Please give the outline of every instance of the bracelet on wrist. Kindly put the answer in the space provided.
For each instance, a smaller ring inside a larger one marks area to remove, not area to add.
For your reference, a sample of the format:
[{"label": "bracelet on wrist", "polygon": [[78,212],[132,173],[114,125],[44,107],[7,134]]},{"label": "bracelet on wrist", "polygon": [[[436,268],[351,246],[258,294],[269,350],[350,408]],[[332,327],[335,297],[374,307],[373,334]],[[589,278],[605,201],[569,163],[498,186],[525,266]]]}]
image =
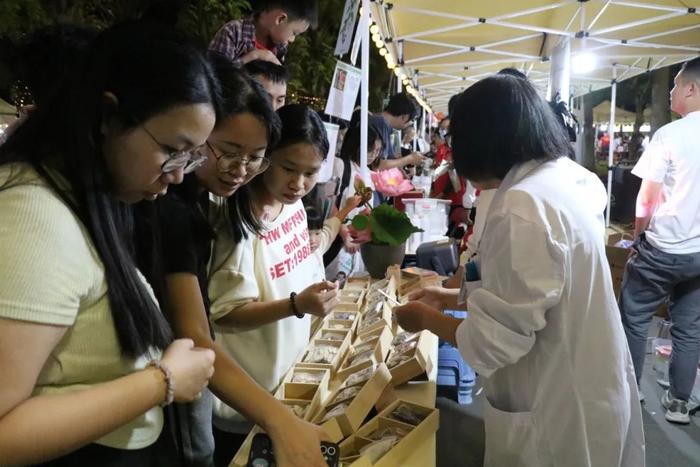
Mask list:
[{"label": "bracelet on wrist", "polygon": [[304,312],[300,312],[296,304],[296,298],[297,294],[295,292],[291,292],[290,297],[290,305],[293,315],[300,319],[304,317],[305,313]]},{"label": "bracelet on wrist", "polygon": [[154,360],[148,364],[162,372],[166,385],[166,391],[164,400],[159,404],[161,407],[165,407],[169,405],[174,401],[175,383],[173,376],[168,367],[161,362]]}]

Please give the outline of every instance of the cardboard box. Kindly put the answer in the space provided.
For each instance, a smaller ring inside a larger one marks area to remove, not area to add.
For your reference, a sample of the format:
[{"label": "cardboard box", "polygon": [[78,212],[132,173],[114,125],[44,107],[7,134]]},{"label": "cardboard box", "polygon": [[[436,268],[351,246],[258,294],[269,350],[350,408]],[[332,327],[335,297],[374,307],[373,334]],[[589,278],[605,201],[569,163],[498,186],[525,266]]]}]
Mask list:
[{"label": "cardboard box", "polygon": [[613,286],[616,298],[618,299],[621,288],[625,267],[629,255],[629,249],[606,245],[606,255],[612,276]]},{"label": "cardboard box", "polygon": [[[430,357],[428,331],[422,331],[412,341],[416,341],[416,345],[408,359],[397,365],[390,368],[392,376],[392,386],[396,386],[420,377],[426,378],[432,369],[434,363]],[[392,356],[395,354],[397,346],[390,351],[387,361],[387,365],[391,365]]]},{"label": "cardboard box", "polygon": [[[367,466],[384,467],[394,467],[402,465],[408,457],[412,455],[416,446],[436,432],[439,426],[439,412],[436,408],[425,407],[401,400],[397,400],[364,425],[354,434],[340,444],[341,456],[341,462],[352,467],[363,467]],[[399,428],[408,432],[404,437],[387,452],[374,462],[365,455],[359,453],[361,449],[374,441],[367,438],[380,429],[392,427]],[[419,424],[413,425],[397,419],[392,414],[395,409],[403,404],[425,417]]]},{"label": "cardboard box", "polygon": [[329,435],[333,442],[337,442],[357,431],[379,399],[391,380],[391,375],[384,363],[380,363],[369,380],[364,383],[359,391],[350,402],[346,410],[342,414],[335,416],[324,422],[323,419],[328,411],[339,404],[329,405],[339,393],[346,388],[342,385],[333,392],[326,402],[326,405],[316,418],[315,423],[319,424]]},{"label": "cardboard box", "polygon": [[[331,377],[333,377],[349,348],[351,339],[351,335],[349,332],[344,341],[332,340],[312,339],[303,356],[300,362],[294,366],[298,368],[308,368],[327,369],[331,371]],[[309,354],[314,348],[321,346],[326,346],[338,348],[330,363],[321,363],[308,361],[306,360]]]},{"label": "cardboard box", "polygon": [[357,328],[357,333],[358,337],[378,330],[384,327],[388,327],[391,328],[393,324],[393,314],[391,310],[391,306],[385,301],[383,301],[378,309],[371,310],[367,310],[364,315],[362,321]]},{"label": "cardboard box", "polygon": [[353,358],[368,351],[368,349],[372,351],[370,358],[374,364],[383,363],[386,359],[390,350],[393,337],[391,330],[386,326],[376,330],[355,340],[337,372],[337,376],[339,380],[344,381],[349,375],[358,371],[363,362],[352,362]]},{"label": "cardboard box", "polygon": [[365,290],[369,288],[371,281],[368,275],[367,277],[351,277],[347,279],[343,290]]},{"label": "cardboard box", "polygon": [[[282,383],[275,394],[277,398],[282,400],[289,404],[303,405],[296,402],[303,401],[308,402],[308,407],[303,418],[306,420],[310,420],[314,418],[322,407],[322,403],[327,399],[330,393],[330,370],[326,369],[301,367],[295,365],[292,369],[285,377]],[[308,383],[294,382],[294,376],[301,373],[305,373],[316,374],[320,379],[318,383]]]}]

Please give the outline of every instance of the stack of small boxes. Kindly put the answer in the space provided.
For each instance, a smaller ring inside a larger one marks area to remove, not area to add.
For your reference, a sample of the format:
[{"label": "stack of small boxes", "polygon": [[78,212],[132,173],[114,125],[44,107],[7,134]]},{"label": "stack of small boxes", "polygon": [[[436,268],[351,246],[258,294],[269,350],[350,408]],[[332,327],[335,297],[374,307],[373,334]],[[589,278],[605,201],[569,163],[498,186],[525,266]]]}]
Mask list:
[{"label": "stack of small boxes", "polygon": [[[392,305],[379,290],[393,298],[403,296],[421,285],[420,279],[403,274],[397,269],[390,268],[386,279],[372,283],[368,278],[349,278],[340,294],[340,303],[325,317],[312,323],[313,335],[306,350],[284,379],[276,395],[300,417],[321,426],[334,442],[341,443],[341,464],[354,467],[400,465],[400,460],[409,456],[419,440],[437,431],[439,414],[436,409],[398,400],[393,401],[369,421],[368,417],[377,406],[388,388],[419,378],[425,379],[432,368],[426,333],[405,333],[392,320]],[[246,464],[252,436],[259,431],[256,427],[231,463],[232,467]]]}]

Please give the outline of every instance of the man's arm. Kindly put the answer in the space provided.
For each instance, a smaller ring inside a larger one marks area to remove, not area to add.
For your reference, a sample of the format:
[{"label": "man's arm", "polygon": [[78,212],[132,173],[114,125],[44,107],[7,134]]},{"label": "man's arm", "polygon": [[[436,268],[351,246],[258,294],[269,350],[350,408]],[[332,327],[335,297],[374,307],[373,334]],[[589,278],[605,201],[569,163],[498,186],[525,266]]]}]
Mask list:
[{"label": "man's arm", "polygon": [[651,219],[660,201],[662,193],[662,183],[648,180],[643,180],[637,197],[635,226],[634,235],[635,239],[639,237],[648,227]]}]

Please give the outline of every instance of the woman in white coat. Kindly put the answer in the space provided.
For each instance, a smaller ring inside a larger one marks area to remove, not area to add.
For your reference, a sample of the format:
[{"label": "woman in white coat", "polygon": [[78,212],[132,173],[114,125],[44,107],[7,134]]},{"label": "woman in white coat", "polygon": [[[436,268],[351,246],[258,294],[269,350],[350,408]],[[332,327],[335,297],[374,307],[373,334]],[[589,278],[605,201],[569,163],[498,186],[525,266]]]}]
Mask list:
[{"label": "woman in white coat", "polygon": [[[465,359],[485,380],[486,407],[484,412],[486,436],[485,466],[592,466],[645,466],[642,418],[634,373],[613,290],[604,247],[605,190],[596,176],[568,159],[571,148],[548,106],[526,79],[499,74],[477,83],[458,97],[450,127],[456,169],[480,189],[496,188],[476,255],[465,267],[465,281],[459,296],[448,289],[428,288],[416,294],[411,302],[394,310],[400,325],[410,331],[427,329],[456,345]],[[442,309],[455,309],[461,297],[466,303],[468,318],[460,321],[442,314]]]}]

